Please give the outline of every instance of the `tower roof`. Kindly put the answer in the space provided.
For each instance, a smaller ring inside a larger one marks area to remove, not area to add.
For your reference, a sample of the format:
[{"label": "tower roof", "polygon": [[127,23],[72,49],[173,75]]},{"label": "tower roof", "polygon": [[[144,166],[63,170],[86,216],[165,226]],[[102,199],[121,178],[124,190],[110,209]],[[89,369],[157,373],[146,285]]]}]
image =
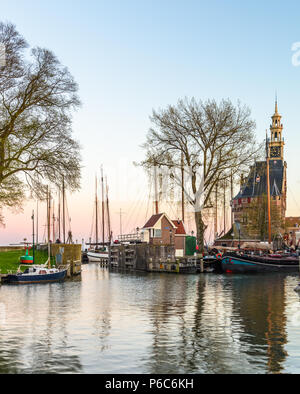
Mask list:
[{"label": "tower roof", "polygon": [[280,113],[279,115],[278,107],[278,103],[277,94],[276,92],[275,103],[275,111],[273,116],[271,117],[273,118],[277,117],[281,117]]},{"label": "tower roof", "polygon": [[[261,161],[263,162],[258,162],[251,166],[249,174],[244,184],[235,199],[253,197],[257,197],[267,193],[267,165],[266,161]],[[284,162],[281,160],[270,161],[270,181],[271,187],[270,194],[273,196],[279,196],[283,194],[284,182]]]},{"label": "tower roof", "polygon": [[278,104],[277,99],[276,97],[275,106],[275,114],[278,114]]}]

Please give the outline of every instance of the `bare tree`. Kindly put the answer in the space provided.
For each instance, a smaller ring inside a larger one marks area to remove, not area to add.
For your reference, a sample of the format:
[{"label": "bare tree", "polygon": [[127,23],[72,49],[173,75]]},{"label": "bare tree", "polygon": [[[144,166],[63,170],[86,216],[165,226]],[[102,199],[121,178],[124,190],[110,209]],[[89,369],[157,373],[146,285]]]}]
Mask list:
[{"label": "bare tree", "polygon": [[6,24],[0,23],[0,42],[5,46],[5,66],[0,68],[0,208],[4,206],[20,206],[25,194],[25,185],[30,188],[32,192],[39,196],[44,196],[43,182],[61,184],[63,177],[67,186],[71,190],[77,190],[80,185],[80,146],[72,137],[71,111],[77,109],[80,103],[77,93],[78,87],[68,70],[62,65],[51,51],[41,48],[33,48],[29,56],[24,50],[29,46],[12,24]]},{"label": "bare tree", "polygon": [[[182,155],[184,159],[184,165],[189,168],[189,176],[192,195],[188,200],[194,209],[198,244],[203,250],[205,225],[202,215],[202,211],[211,204],[211,197],[216,185],[245,169],[253,160],[257,158],[261,150],[255,142],[255,122],[250,119],[250,109],[238,103],[235,107],[229,99],[223,100],[218,104],[214,99],[204,102],[186,98],[178,101],[176,106],[168,106],[167,109],[157,111],[153,110],[151,120],[154,126],[149,130],[144,148],[146,152],[146,158],[142,165],[147,168],[152,165],[174,167],[180,168]],[[199,204],[198,198],[201,193],[203,204]]]}]

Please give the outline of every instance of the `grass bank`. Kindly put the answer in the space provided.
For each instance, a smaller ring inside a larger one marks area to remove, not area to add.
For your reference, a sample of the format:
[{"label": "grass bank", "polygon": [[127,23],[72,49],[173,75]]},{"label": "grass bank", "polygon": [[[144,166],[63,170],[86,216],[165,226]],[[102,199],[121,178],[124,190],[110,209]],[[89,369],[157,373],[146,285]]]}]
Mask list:
[{"label": "grass bank", "polygon": [[[12,251],[0,252],[0,273],[2,274],[6,274],[11,271],[11,272],[15,272],[17,271],[20,264],[20,257],[25,255],[26,254],[25,250],[14,250]],[[41,264],[45,264],[48,258],[48,254],[47,251],[45,251],[35,250],[35,264],[39,265]],[[23,271],[26,267],[20,267]],[[32,255],[32,251],[30,251],[29,255]]]}]

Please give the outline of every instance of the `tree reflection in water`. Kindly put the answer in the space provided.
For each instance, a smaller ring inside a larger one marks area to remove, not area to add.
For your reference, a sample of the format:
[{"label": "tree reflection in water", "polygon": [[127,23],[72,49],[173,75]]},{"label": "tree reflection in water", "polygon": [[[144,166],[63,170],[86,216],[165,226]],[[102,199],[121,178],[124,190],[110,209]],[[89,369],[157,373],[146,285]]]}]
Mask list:
[{"label": "tree reflection in water", "polygon": [[293,361],[286,351],[287,345],[293,352],[293,346],[288,339],[287,329],[292,290],[297,282],[297,277],[274,274],[262,275],[185,275],[111,272],[96,265],[84,266],[82,281],[71,281],[61,284],[19,286],[1,286],[0,291],[0,301],[6,305],[6,321],[0,321],[0,373],[7,373],[159,373],[277,373],[286,372],[286,359],[293,366]]}]

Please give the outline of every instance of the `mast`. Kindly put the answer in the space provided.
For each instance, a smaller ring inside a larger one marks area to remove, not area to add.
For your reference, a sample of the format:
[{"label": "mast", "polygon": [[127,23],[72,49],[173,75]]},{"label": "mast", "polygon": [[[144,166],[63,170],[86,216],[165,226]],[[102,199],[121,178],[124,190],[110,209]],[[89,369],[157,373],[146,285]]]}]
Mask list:
[{"label": "mast", "polygon": [[267,174],[267,191],[268,211],[268,237],[269,243],[270,245],[272,241],[271,232],[271,209],[270,190],[270,161],[269,148],[268,139],[266,135],[266,150]]},{"label": "mast", "polygon": [[157,177],[157,171],[156,162],[154,162],[154,177],[155,193],[155,213],[156,215],[159,214],[158,196],[158,192]]},{"label": "mast", "polygon": [[47,220],[48,238],[48,265],[49,269],[51,265],[50,261],[51,257],[50,237],[50,221],[51,203],[51,197],[49,189],[49,186],[47,186]]},{"label": "mast", "polygon": [[95,249],[97,249],[98,243],[98,201],[97,188],[98,184],[97,179],[97,175],[95,178],[95,202],[96,218],[96,225],[95,223],[96,229],[95,227],[96,235],[96,244]]},{"label": "mast", "polygon": [[103,170],[103,166],[101,166],[101,181],[102,199],[102,244],[104,248],[105,234],[105,222],[104,224],[105,219],[104,214],[105,216],[105,209],[104,192],[104,187]]},{"label": "mast", "polygon": [[185,220],[185,208],[184,204],[185,204],[184,185],[184,155],[182,152],[181,159],[181,177],[182,195],[182,222],[186,221]]},{"label": "mast", "polygon": [[120,209],[120,234],[122,237],[122,209]]},{"label": "mast", "polygon": [[226,182],[224,179],[224,191],[223,202],[224,208],[223,206],[224,212],[224,236],[226,233]]},{"label": "mast", "polygon": [[215,239],[216,239],[218,232],[218,184],[216,184],[215,189],[215,210],[214,227],[214,235]]},{"label": "mast", "polygon": [[53,243],[55,242],[55,213],[54,208],[55,210],[54,199],[53,202],[53,208],[52,223]]},{"label": "mast", "polygon": [[111,241],[111,229],[110,216],[109,205],[108,188],[107,177],[106,179],[106,199],[107,211],[108,227],[109,243],[110,245]]},{"label": "mast", "polygon": [[61,216],[60,218],[61,214],[61,205],[60,207],[61,200],[61,196],[60,187],[59,190],[59,194],[58,211],[58,238],[61,242]]},{"label": "mast", "polygon": [[[233,200],[233,174],[231,170],[231,175],[230,179],[231,185],[231,206],[234,207],[232,206]],[[231,228],[233,228],[234,219],[233,210],[231,207]]]},{"label": "mast", "polygon": [[49,190],[49,187],[48,189],[48,196],[47,201],[48,205],[47,214],[47,229],[48,243],[50,243],[50,234],[51,236],[50,230],[50,226],[51,204],[51,194]]},{"label": "mast", "polygon": [[37,208],[36,223],[36,243],[38,246],[38,199],[37,201]]},{"label": "mast", "polygon": [[63,199],[63,241],[65,245],[66,242],[65,225],[65,187],[64,176],[63,179],[62,191],[63,197],[62,195]]},{"label": "mast", "polygon": [[33,257],[33,265],[35,262],[35,246],[34,242],[35,238],[34,240],[35,235],[34,226],[35,226],[34,219],[34,209],[32,212],[32,225],[33,231],[32,235],[33,239],[32,243]]}]

